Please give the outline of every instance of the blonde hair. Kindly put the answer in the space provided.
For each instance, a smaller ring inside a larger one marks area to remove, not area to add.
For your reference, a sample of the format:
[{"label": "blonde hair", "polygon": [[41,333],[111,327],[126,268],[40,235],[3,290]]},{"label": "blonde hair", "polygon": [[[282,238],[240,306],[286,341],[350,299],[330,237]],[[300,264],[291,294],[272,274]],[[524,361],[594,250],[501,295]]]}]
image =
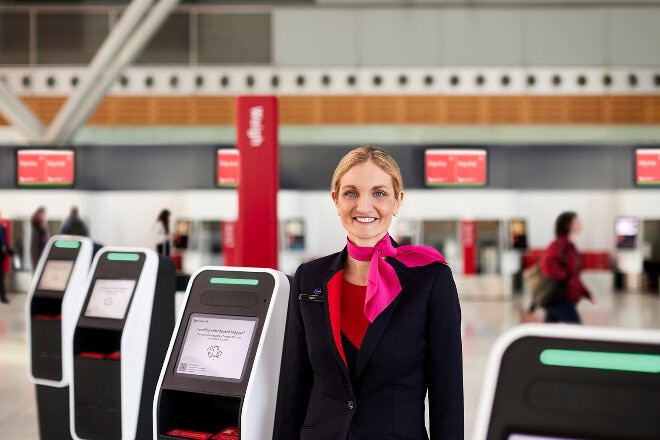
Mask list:
[{"label": "blonde hair", "polygon": [[400,170],[398,165],[394,159],[387,153],[381,149],[373,146],[362,146],[352,150],[343,157],[338,164],[333,174],[331,182],[331,190],[335,192],[335,197],[338,197],[341,179],[353,167],[370,161],[391,176],[395,197],[398,201],[400,193],[403,189],[403,184]]}]

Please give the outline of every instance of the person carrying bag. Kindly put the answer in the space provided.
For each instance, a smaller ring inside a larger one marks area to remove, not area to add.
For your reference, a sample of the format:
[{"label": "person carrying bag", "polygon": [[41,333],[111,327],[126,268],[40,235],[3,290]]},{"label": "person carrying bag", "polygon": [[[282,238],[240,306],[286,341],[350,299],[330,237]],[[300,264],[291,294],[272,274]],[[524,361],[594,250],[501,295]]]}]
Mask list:
[{"label": "person carrying bag", "polygon": [[556,239],[551,243],[537,267],[530,271],[527,277],[532,295],[532,307],[540,306],[546,309],[545,322],[563,322],[580,324],[581,320],[575,305],[583,298],[587,298],[593,303],[592,295],[580,279],[580,273],[582,269],[581,259],[573,240],[573,236],[581,231],[581,223],[576,214],[572,212],[563,212],[557,219],[555,225]]},{"label": "person carrying bag", "polygon": [[544,274],[541,268],[542,260],[538,260],[525,274],[525,280],[531,294],[532,299],[529,309],[530,313],[535,311],[537,307],[546,308],[565,297],[565,285],[561,282],[550,277]]}]

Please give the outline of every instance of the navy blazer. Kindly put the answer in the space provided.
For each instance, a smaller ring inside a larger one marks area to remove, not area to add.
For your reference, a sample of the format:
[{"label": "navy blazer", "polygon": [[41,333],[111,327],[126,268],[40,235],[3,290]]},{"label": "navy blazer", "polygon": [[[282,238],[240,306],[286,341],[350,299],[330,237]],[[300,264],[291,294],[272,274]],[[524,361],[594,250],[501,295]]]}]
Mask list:
[{"label": "navy blazer", "polygon": [[303,264],[297,270],[292,284],[282,366],[281,397],[281,417],[278,440],[378,440],[382,439],[421,440],[430,438],[425,426],[425,395],[428,389],[431,439],[463,439],[464,423],[461,334],[460,330],[461,312],[455,285],[450,268],[440,263],[408,268],[394,259],[389,258],[403,289],[396,298],[368,327],[358,355],[354,383],[350,377],[343,355],[339,324],[339,300],[344,264],[348,253],[344,251]]}]

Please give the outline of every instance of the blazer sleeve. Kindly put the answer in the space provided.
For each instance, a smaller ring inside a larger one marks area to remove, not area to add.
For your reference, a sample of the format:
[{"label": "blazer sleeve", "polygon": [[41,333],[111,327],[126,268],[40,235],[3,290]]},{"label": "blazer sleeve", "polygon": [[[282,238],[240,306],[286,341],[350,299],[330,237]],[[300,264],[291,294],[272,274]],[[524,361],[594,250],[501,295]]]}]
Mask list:
[{"label": "blazer sleeve", "polygon": [[280,384],[281,390],[281,407],[280,412],[281,416],[277,439],[282,440],[299,439],[306,414],[313,382],[313,372],[308,354],[305,331],[299,304],[300,284],[302,266],[297,270],[293,280],[290,295],[283,354],[281,380]]},{"label": "blazer sleeve", "polygon": [[461,329],[461,312],[456,288],[450,268],[443,264],[436,274],[427,311],[427,343],[426,370],[428,381],[429,415],[430,419],[430,440],[451,440],[464,438],[464,407]]}]

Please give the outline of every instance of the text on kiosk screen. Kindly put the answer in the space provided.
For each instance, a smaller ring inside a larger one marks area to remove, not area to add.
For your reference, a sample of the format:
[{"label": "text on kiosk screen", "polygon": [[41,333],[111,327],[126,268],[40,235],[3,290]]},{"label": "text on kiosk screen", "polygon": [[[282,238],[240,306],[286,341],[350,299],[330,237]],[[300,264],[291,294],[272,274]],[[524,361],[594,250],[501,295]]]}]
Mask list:
[{"label": "text on kiosk screen", "polygon": [[240,381],[242,379],[258,319],[254,317],[239,317],[220,315],[192,314],[189,321],[179,359],[176,366],[175,373],[179,375],[185,375],[206,376],[214,378]]},{"label": "text on kiosk screen", "polygon": [[135,280],[96,279],[85,313],[85,317],[91,317],[117,319],[123,319],[131,299],[136,282]]},{"label": "text on kiosk screen", "polygon": [[66,287],[75,261],[61,260],[48,260],[44,267],[37,290],[65,291]]}]

